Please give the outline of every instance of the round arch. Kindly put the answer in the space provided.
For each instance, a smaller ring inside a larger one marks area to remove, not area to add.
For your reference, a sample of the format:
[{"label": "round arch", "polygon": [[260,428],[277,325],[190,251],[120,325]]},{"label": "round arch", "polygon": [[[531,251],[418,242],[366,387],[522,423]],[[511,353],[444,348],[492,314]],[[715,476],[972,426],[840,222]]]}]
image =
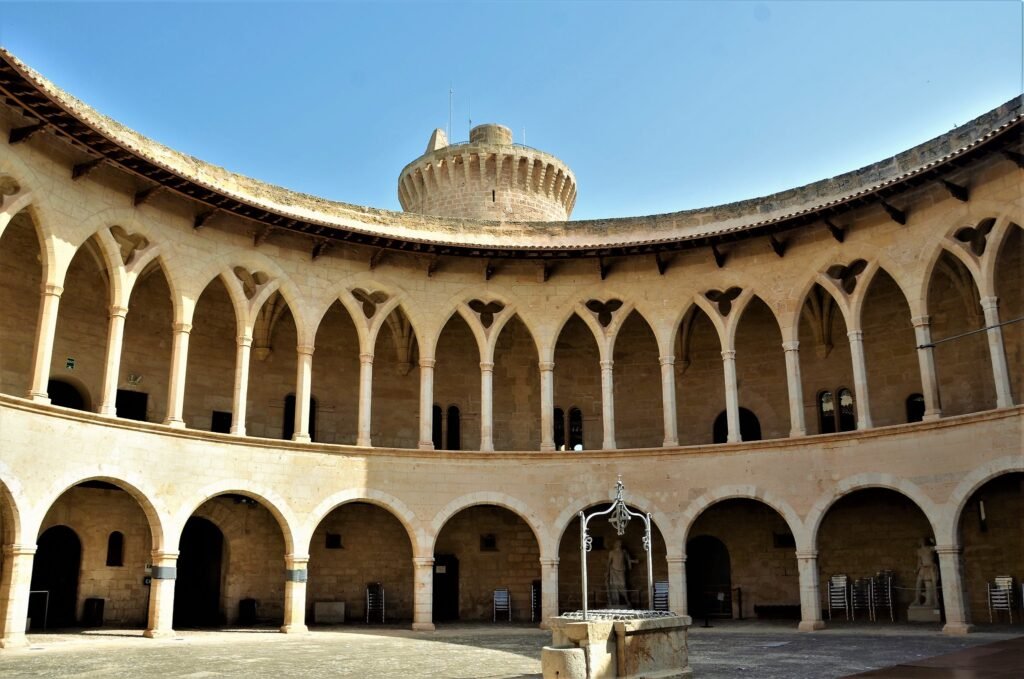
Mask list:
[{"label": "round arch", "polygon": [[545,550],[545,546],[550,547],[549,537],[543,523],[532,511],[527,504],[516,498],[500,492],[481,491],[476,493],[467,494],[453,500],[438,512],[430,524],[430,532],[421,543],[423,547],[430,546],[430,552],[421,556],[429,556],[433,554],[437,539],[446,524],[458,513],[471,507],[483,505],[493,505],[509,510],[523,520],[531,530],[538,545],[542,558],[552,553]]},{"label": "round arch", "polygon": [[706,492],[691,502],[682,513],[678,523],[680,544],[685,544],[694,523],[706,510],[719,503],[734,499],[743,499],[757,501],[771,508],[782,517],[795,539],[798,551],[809,549],[810,542],[803,521],[788,502],[771,491],[751,485],[720,486]]},{"label": "round arch", "polygon": [[415,556],[424,554],[422,546],[428,543],[428,538],[422,527],[417,527],[418,521],[414,513],[404,502],[393,496],[380,491],[369,489],[350,489],[337,492],[324,499],[307,514],[307,519],[301,528],[302,532],[297,537],[296,547],[306,546],[300,554],[308,554],[311,539],[315,530],[330,513],[344,505],[359,502],[375,505],[395,517],[406,530]]},{"label": "round arch", "polygon": [[959,545],[958,529],[964,509],[974,493],[991,480],[1007,474],[1024,472],[1024,460],[1019,456],[1009,456],[988,462],[967,474],[954,489],[939,516],[941,521],[936,527],[936,540],[938,544]]}]

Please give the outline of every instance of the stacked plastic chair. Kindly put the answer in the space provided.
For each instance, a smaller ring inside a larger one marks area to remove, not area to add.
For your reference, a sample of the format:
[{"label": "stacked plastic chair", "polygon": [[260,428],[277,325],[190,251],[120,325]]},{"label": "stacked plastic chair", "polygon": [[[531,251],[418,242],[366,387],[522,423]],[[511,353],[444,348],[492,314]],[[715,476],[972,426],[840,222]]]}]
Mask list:
[{"label": "stacked plastic chair", "polygon": [[511,622],[512,616],[511,598],[508,588],[499,588],[494,590],[493,595],[493,621],[496,622],[499,613],[507,614],[507,620]]},{"label": "stacked plastic chair", "polygon": [[1012,611],[1014,604],[1014,584],[1013,577],[1008,575],[996,576],[992,582],[988,584],[988,603],[990,618],[990,623],[994,621],[994,613],[1001,611],[1006,611],[1008,615],[1010,624],[1012,624]]},{"label": "stacked plastic chair", "polygon": [[827,594],[829,618],[831,621],[833,609],[842,610],[846,613],[846,618],[850,620],[850,600],[848,582],[848,577],[845,575],[834,575],[829,579],[827,587]]},{"label": "stacked plastic chair", "polygon": [[857,610],[866,610],[870,621],[875,621],[875,611],[873,594],[874,584],[872,578],[859,578],[851,585],[850,592],[851,606],[853,617],[855,620]]},{"label": "stacked plastic chair", "polygon": [[872,603],[876,618],[877,619],[878,610],[884,608],[889,609],[891,622],[895,622],[893,590],[895,585],[895,580],[893,572],[889,570],[882,570],[877,573],[873,579],[872,588]]},{"label": "stacked plastic chair", "polygon": [[381,624],[385,623],[385,606],[384,587],[380,582],[368,583],[366,587],[366,622],[370,624],[371,618],[378,619]]},{"label": "stacked plastic chair", "polygon": [[669,611],[669,585],[668,581],[656,581],[654,584],[654,589],[653,594],[654,598],[653,609],[657,611]]}]

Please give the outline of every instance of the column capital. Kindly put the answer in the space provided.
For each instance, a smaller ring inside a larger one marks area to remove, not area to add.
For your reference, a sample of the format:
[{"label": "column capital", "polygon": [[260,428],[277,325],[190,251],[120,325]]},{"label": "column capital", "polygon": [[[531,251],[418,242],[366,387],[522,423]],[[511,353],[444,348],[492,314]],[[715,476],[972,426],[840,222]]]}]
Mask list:
[{"label": "column capital", "polygon": [[787,352],[798,352],[800,343],[799,340],[791,340],[782,342],[782,348]]},{"label": "column capital", "polygon": [[178,559],[180,552],[176,551],[162,550],[151,550],[151,557],[152,561],[175,561]]},{"label": "column capital", "polygon": [[236,343],[238,346],[251,347],[253,342],[253,337],[250,335],[240,335],[236,337]]},{"label": "column capital", "polygon": [[434,368],[436,364],[436,360],[432,358],[419,358],[419,364],[420,368],[430,369]]},{"label": "column capital", "polygon": [[491,362],[486,362],[482,361],[479,365],[482,372],[493,372],[495,363]]},{"label": "column capital", "polygon": [[542,557],[539,560],[542,567],[555,568],[559,565],[559,558],[546,558]]},{"label": "column capital", "polygon": [[173,332],[181,334],[189,334],[193,327],[191,323],[173,323],[172,328]]},{"label": "column capital", "polygon": [[374,360],[374,353],[359,353],[360,364],[365,364],[372,365]]},{"label": "column capital", "polygon": [[313,345],[297,345],[296,350],[299,355],[312,356],[314,352],[315,348]]},{"label": "column capital", "polygon": [[736,350],[732,349],[728,349],[730,350],[725,350],[721,351],[721,355],[723,360],[735,360],[736,354]]},{"label": "column capital", "polygon": [[672,564],[685,564],[687,560],[687,556],[684,554],[682,555],[676,555],[666,556],[666,562],[671,565]]},{"label": "column capital", "polygon": [[128,307],[120,305],[111,305],[108,309],[108,313],[110,317],[116,317],[125,318],[128,312]]},{"label": "column capital", "polygon": [[2,554],[5,556],[33,556],[37,551],[36,545],[16,544],[11,544],[2,546]]},{"label": "column capital", "polygon": [[850,342],[863,342],[863,330],[850,330],[847,334],[848,338]]},{"label": "column capital", "polygon": [[913,327],[918,328],[925,328],[929,327],[930,323],[930,316],[926,315],[921,315],[923,316],[912,317],[911,320]]},{"label": "column capital", "polygon": [[433,556],[428,557],[413,557],[414,567],[419,568],[432,568],[434,564],[435,560]]},{"label": "column capital", "polygon": [[600,366],[602,370],[612,370],[614,365],[614,360],[600,360]]},{"label": "column capital", "polygon": [[980,304],[984,310],[998,309],[999,303],[999,298],[996,296],[984,296],[979,299]]},{"label": "column capital", "polygon": [[675,355],[668,355],[666,356],[659,356],[659,364],[662,366],[674,366],[675,362]]},{"label": "column capital", "polygon": [[797,560],[813,560],[817,559],[818,555],[818,550],[798,550],[795,552]]},{"label": "column capital", "polygon": [[303,554],[299,555],[293,554],[289,554],[285,556],[285,561],[286,569],[293,570],[303,569],[307,568],[310,557],[308,554]]},{"label": "column capital", "polygon": [[538,365],[540,372],[552,372],[555,367],[555,363],[548,361],[541,361]]},{"label": "column capital", "polygon": [[60,297],[64,289],[62,286],[51,284],[43,284],[41,288],[41,292],[43,295],[50,296]]}]

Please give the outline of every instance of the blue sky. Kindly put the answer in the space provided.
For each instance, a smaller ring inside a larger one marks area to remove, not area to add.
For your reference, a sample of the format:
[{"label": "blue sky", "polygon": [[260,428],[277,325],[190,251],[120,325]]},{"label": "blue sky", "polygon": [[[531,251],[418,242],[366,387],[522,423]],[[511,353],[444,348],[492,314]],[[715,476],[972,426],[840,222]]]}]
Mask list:
[{"label": "blue sky", "polygon": [[754,197],[821,179],[879,160],[944,132],[1020,94],[1022,87],[1022,5],[1018,1],[974,2],[721,2],[263,3],[5,3],[0,10],[0,43],[66,90],[103,112],[163,143],[229,169],[293,189],[349,202],[400,210],[395,189],[400,168],[423,152],[432,129],[448,125],[448,87],[454,84],[454,139],[468,138],[468,120],[508,124],[517,139],[561,157],[576,172],[579,188],[575,219],[662,213]]}]

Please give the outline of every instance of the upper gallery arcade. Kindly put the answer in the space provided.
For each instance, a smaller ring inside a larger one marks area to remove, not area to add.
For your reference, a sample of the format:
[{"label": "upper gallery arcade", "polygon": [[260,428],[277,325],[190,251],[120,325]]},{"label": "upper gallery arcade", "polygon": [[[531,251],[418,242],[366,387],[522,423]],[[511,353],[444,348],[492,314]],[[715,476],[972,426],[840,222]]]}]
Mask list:
[{"label": "upper gallery arcade", "polygon": [[[685,536],[715,503],[749,499],[784,519],[798,549],[790,589],[764,588],[800,604],[806,629],[821,625],[817,561],[829,507],[847,494],[873,487],[908,498],[940,545],[943,574],[961,595],[947,597],[946,624],[965,630],[984,581],[964,584],[960,519],[969,497],[991,479],[1024,471],[1020,449],[1024,338],[1022,287],[1022,102],[1017,98],[946,134],[865,168],[769,196],[708,208],[620,219],[567,221],[577,198],[576,177],[550,153],[513,144],[506,127],[481,125],[463,145],[434,134],[426,152],[398,175],[402,213],[320,199],[243,177],[160,145],[95,112],[0,50],[0,486],[4,562],[0,607],[10,631],[21,611],[25,562],[62,493],[97,480],[128,490],[141,503],[153,564],[173,564],[186,518],[219,496],[245,496],[268,506],[275,563],[305,573],[317,522],[350,500],[386,508],[409,540],[408,617],[430,625],[429,568],[452,518],[471,506],[513,512],[546,589],[544,612],[557,611],[559,544],[574,511],[595,504],[616,473],[631,472],[636,503],[656,516],[666,555],[658,570],[671,584],[673,606],[685,612]],[[267,584],[287,625],[303,627],[305,578]],[[136,607],[151,629],[170,629],[169,590]]]}]

